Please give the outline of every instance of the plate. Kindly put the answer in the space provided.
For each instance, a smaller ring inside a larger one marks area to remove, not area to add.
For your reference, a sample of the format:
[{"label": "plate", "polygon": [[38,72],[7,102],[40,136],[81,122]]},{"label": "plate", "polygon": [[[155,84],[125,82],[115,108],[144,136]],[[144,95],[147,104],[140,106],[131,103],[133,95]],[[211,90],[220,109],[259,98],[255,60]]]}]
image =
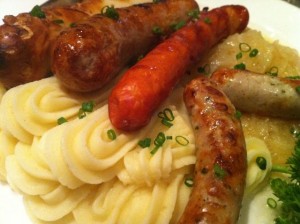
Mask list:
[{"label": "plate", "polygon": [[[295,48],[300,52],[300,43],[299,39],[300,35],[300,30],[295,28],[298,20],[300,22],[300,9],[283,1],[277,0],[266,0],[262,1],[258,0],[201,0],[197,0],[201,8],[207,6],[210,8],[221,6],[227,4],[238,4],[246,6],[250,13],[250,19],[249,26],[261,31],[267,37],[275,40],[276,39],[280,40],[280,43]],[[5,184],[0,184],[0,224],[32,224],[26,212],[22,201],[22,197],[14,192]],[[26,12],[31,10],[33,6],[44,3],[42,0],[37,0],[15,1],[16,4],[12,6],[11,0],[0,0],[0,14],[1,20],[6,15],[10,14],[12,15],[16,15],[20,12]],[[245,222],[241,224],[253,224],[250,222]],[[275,11],[277,16],[273,16]]]}]

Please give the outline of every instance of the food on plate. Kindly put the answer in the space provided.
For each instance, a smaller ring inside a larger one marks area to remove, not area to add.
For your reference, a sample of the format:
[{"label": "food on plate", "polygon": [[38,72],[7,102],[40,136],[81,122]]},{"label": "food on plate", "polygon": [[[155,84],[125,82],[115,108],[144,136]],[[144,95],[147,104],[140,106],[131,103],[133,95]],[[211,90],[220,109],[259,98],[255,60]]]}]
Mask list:
[{"label": "food on plate", "polygon": [[247,25],[249,17],[247,9],[244,6],[225,6],[206,12],[201,12],[199,20],[190,23],[176,32],[169,38],[160,44],[139,61],[124,74],[121,79],[113,89],[109,99],[109,116],[111,121],[115,128],[124,131],[135,131],[147,125],[154,112],[163,101],[167,98],[174,87],[183,76],[190,65],[195,62],[221,40],[234,33],[243,31]]},{"label": "food on plate", "polygon": [[236,223],[238,219],[242,201],[246,179],[247,169],[246,148],[242,127],[239,119],[236,115],[236,110],[225,94],[220,90],[214,82],[205,77],[201,77],[193,80],[186,86],[184,93],[184,101],[190,116],[191,122],[195,135],[195,143],[197,150],[196,154],[197,160],[195,166],[193,181],[193,187],[189,201],[179,222],[183,224],[204,223]]},{"label": "food on plate", "polygon": [[[205,76],[222,67],[232,68],[236,65],[243,63],[248,70],[259,73],[268,73],[272,67],[278,67],[278,77],[283,77],[299,75],[300,67],[300,58],[295,50],[285,47],[281,43],[266,41],[260,32],[249,28],[238,34],[234,34],[225,39],[208,52],[195,67],[189,67],[187,73],[153,115],[148,125],[136,132],[125,132],[115,129],[109,120],[108,107],[108,95],[118,79],[114,80],[99,90],[87,93],[76,93],[62,86],[55,76],[28,83],[6,90],[0,86],[0,174],[0,179],[16,192],[23,196],[27,212],[33,222],[38,224],[101,223],[177,223],[184,212],[189,200],[197,200],[191,197],[194,182],[193,178],[198,140],[195,140],[193,127],[182,98],[185,83],[200,75]],[[251,217],[254,224],[264,219],[266,223],[272,222],[281,206],[273,209],[266,206],[266,199],[273,196],[268,180],[275,175],[271,170],[274,164],[283,164],[293,151],[295,140],[295,133],[300,133],[300,121],[260,116],[244,112],[237,114],[241,122],[246,144],[248,165],[245,191],[239,224],[252,223],[247,219]],[[237,58],[241,50],[239,46],[246,44],[258,51],[255,57],[250,57],[243,49],[242,56]],[[216,173],[223,174],[221,167],[215,166]],[[237,200],[236,209],[241,201]]]},{"label": "food on plate", "polygon": [[[68,6],[48,6],[43,7],[35,6],[29,13],[21,13],[17,16],[9,15],[5,16],[3,20],[4,24],[0,26],[0,79],[6,88],[10,88],[17,85],[44,78],[50,75],[50,60],[54,41],[61,31],[70,27],[75,22],[86,18],[94,14],[101,12],[101,8],[112,2],[109,0],[85,0],[80,3],[76,3]],[[132,1],[114,0],[116,6],[124,6],[132,4]]]},{"label": "food on plate", "polygon": [[245,70],[237,69],[221,68],[213,73],[211,77],[226,94],[237,109],[245,112],[274,117],[280,117],[290,119],[300,119],[300,80],[294,79],[293,77],[287,78],[276,77],[272,75],[255,73]]},{"label": "food on plate", "polygon": [[109,7],[105,9],[106,17],[99,14],[79,22],[72,28],[61,33],[57,39],[54,46],[54,52],[52,58],[52,68],[53,72],[63,85],[73,90],[81,92],[86,92],[100,89],[116,76],[130,61],[135,61],[142,55],[146,53],[158,43],[162,35],[166,35],[173,31],[172,25],[183,24],[191,18],[187,15],[192,11],[199,10],[197,3],[193,0],[168,0],[155,3],[142,4],[125,8],[116,9]]}]

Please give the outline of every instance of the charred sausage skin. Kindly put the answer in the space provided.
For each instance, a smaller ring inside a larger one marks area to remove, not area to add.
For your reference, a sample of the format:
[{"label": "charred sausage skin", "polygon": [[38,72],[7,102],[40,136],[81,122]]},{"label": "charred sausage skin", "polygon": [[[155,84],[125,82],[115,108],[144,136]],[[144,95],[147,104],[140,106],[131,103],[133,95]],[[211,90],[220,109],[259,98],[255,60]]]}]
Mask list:
[{"label": "charred sausage skin", "polygon": [[112,123],[116,128],[125,131],[135,131],[147,125],[153,114],[158,107],[168,96],[178,82],[185,74],[185,72],[190,65],[198,60],[209,50],[216,44],[229,35],[234,33],[243,31],[248,23],[249,15],[247,9],[242,6],[234,5],[236,6],[225,6],[206,12],[201,12],[199,20],[190,23],[173,34],[166,40],[157,46],[135,65],[126,72],[118,83],[113,89],[109,99],[109,116]]},{"label": "charred sausage skin", "polygon": [[217,85],[207,78],[200,77],[191,81],[186,87],[184,93],[184,101],[190,116],[191,123],[194,130],[196,147],[197,151],[196,154],[197,159],[195,164],[194,183],[189,201],[179,222],[181,224],[194,224],[198,223],[205,224],[232,224],[237,222],[238,218],[244,191],[247,167],[245,142],[241,125],[239,119],[235,116],[236,110],[224,93],[217,88]]},{"label": "charred sausage skin", "polygon": [[96,90],[101,88],[117,75],[129,62],[136,59],[147,52],[157,44],[161,36],[152,31],[156,26],[166,34],[171,31],[170,26],[179,22],[189,20],[188,12],[198,8],[197,3],[193,0],[167,0],[156,3],[150,3],[140,4],[126,8],[116,9],[120,19],[113,19],[100,15],[96,15],[86,20],[79,23],[72,29],[66,31],[61,34],[56,41],[53,58],[52,69],[57,78],[67,87],[76,91],[85,92]]},{"label": "charred sausage skin", "polygon": [[260,74],[244,70],[238,70],[225,68],[221,68],[213,73],[211,77],[226,94],[234,105],[237,108],[242,111],[266,116],[277,117],[287,119],[300,119],[300,95],[295,88],[300,87],[300,80],[276,77],[264,74]]}]

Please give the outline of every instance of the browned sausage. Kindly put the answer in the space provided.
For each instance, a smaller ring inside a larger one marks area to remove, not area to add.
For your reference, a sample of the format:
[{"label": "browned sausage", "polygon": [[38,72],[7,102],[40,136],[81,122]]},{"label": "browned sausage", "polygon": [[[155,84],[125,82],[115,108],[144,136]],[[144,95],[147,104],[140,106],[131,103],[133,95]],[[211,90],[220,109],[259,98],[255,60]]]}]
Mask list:
[{"label": "browned sausage", "polygon": [[[102,7],[110,1],[100,0],[84,0],[82,2],[66,6],[58,6],[42,7],[42,10],[45,14],[45,18],[40,18],[32,16],[28,13],[22,13],[16,16],[9,15],[4,17],[4,24],[0,26],[0,81],[8,88],[24,83],[40,79],[46,77],[50,71],[50,55],[52,51],[53,42],[61,31],[67,28],[73,23],[86,18],[96,13],[100,12]],[[126,1],[120,0],[120,2],[126,2],[121,5],[129,5],[131,1]]]},{"label": "browned sausage", "polygon": [[200,58],[210,49],[224,38],[233,33],[242,31],[247,25],[249,16],[246,8],[242,6],[224,6],[208,12],[202,12],[199,20],[190,23],[186,26],[176,32],[169,38],[160,44],[135,65],[126,72],[120,81],[114,88],[109,98],[109,116],[112,123],[116,128],[125,131],[133,131],[147,125],[154,112],[158,107],[167,97],[177,83],[184,74],[189,65]]},{"label": "browned sausage", "polygon": [[239,70],[223,68],[213,73],[211,78],[216,81],[218,85],[226,94],[238,110],[261,115],[291,119],[300,119],[300,89],[297,91],[300,86],[300,80],[276,77],[264,74],[259,74],[244,70]]},{"label": "browned sausage", "polygon": [[194,130],[197,153],[197,158],[194,175],[194,183],[189,201],[179,222],[181,224],[194,224],[198,223],[205,224],[232,224],[237,222],[238,218],[244,191],[247,166],[245,142],[241,125],[239,119],[235,117],[236,110],[229,100],[222,91],[218,90],[217,85],[210,80],[203,77],[200,77],[190,82],[186,87],[184,93],[184,101],[190,116],[191,123]]},{"label": "browned sausage", "polygon": [[87,20],[77,24],[74,28],[62,33],[57,40],[54,52],[52,69],[57,78],[67,87],[77,91],[85,92],[101,88],[125,67],[131,60],[135,59],[149,51],[160,40],[159,35],[153,32],[153,28],[158,27],[166,33],[171,30],[169,26],[188,19],[188,12],[198,8],[197,3],[193,0],[167,0],[156,3],[150,3],[133,6],[116,10],[119,16],[119,19],[113,19],[100,15],[95,15]]}]

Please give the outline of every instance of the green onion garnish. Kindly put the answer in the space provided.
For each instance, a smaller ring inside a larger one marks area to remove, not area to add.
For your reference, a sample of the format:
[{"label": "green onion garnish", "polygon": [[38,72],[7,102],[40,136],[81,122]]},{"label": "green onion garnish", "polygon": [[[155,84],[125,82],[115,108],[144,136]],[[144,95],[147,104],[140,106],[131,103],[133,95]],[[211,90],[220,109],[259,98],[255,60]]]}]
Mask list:
[{"label": "green onion garnish", "polygon": [[251,50],[251,48],[249,44],[245,43],[240,43],[239,46],[239,50],[242,52],[250,52]]},{"label": "green onion garnish", "polygon": [[253,57],[257,56],[258,52],[259,53],[258,49],[254,49],[250,51],[249,56],[249,57]]},{"label": "green onion garnish", "polygon": [[183,27],[184,25],[185,27],[186,22],[182,20],[183,21],[179,21],[178,23],[171,25],[171,29],[175,30],[176,31]]},{"label": "green onion garnish", "polygon": [[194,183],[194,181],[192,177],[187,177],[184,182],[184,184],[188,187],[192,187]]},{"label": "green onion garnish", "polygon": [[240,53],[236,54],[236,59],[238,60],[242,58],[242,52],[238,52]]},{"label": "green onion garnish", "polygon": [[139,141],[138,144],[140,147],[144,148],[149,147],[151,143],[151,139],[150,138],[146,138],[144,139]]},{"label": "green onion garnish", "polygon": [[39,5],[35,5],[30,12],[30,15],[34,17],[42,18],[46,18],[46,17],[45,13],[44,13]]},{"label": "green onion garnish", "polygon": [[186,138],[182,136],[176,136],[175,139],[177,143],[183,146],[185,146],[189,144],[189,140]]},{"label": "green onion garnish", "polygon": [[92,101],[88,101],[90,102],[86,102],[82,103],[82,109],[86,112],[92,112],[94,107],[94,102]]},{"label": "green onion garnish", "polygon": [[247,69],[246,68],[246,65],[243,63],[238,63],[240,64],[236,64],[234,67],[234,69],[243,70]]},{"label": "green onion garnish", "polygon": [[86,112],[81,108],[80,107],[78,114],[78,118],[81,119],[85,117],[86,117]]},{"label": "green onion garnish", "polygon": [[236,109],[235,116],[238,120],[239,119],[243,116],[242,115],[241,111],[237,110]]},{"label": "green onion garnish", "polygon": [[158,35],[162,35],[163,33],[163,32],[162,28],[158,26],[154,26],[152,29],[152,33]]},{"label": "green onion garnish", "polygon": [[110,140],[115,140],[116,138],[116,134],[114,130],[113,129],[109,129],[107,132],[107,135]]},{"label": "green onion garnish", "polygon": [[269,71],[268,71],[265,73],[271,76],[278,76],[278,67],[274,66],[272,67],[271,67]]},{"label": "green onion garnish", "polygon": [[155,144],[154,150],[153,148],[150,152],[150,154],[154,155],[157,151],[159,148],[160,147],[163,145],[166,139],[165,134],[163,132],[159,132],[157,136],[154,141],[154,146]]},{"label": "green onion garnish", "polygon": [[270,208],[275,209],[277,206],[277,202],[274,200],[276,199],[270,198],[267,199],[267,204]]},{"label": "green onion garnish", "polygon": [[161,123],[168,127],[170,127],[174,125],[171,123],[174,119],[175,118],[173,113],[171,109],[167,108],[165,109],[161,112],[158,113],[158,117],[161,118]]},{"label": "green onion garnish", "polygon": [[57,119],[57,124],[60,125],[68,121],[67,120],[67,119],[63,117],[59,117],[61,118]]},{"label": "green onion garnish", "polygon": [[220,165],[216,163],[215,165],[214,163],[214,168],[213,166],[215,176],[219,179],[222,179],[220,180],[224,179],[224,178],[227,174],[226,170],[223,169]]},{"label": "green onion garnish", "polygon": [[297,86],[295,89],[298,94],[300,94],[300,86]]},{"label": "green onion garnish", "polygon": [[267,166],[267,162],[265,158],[263,157],[257,157],[256,159],[256,163],[261,170],[265,170]]},{"label": "green onion garnish", "polygon": [[199,19],[200,12],[199,9],[195,9],[190,11],[186,14],[191,18],[194,19]]},{"label": "green onion garnish", "polygon": [[119,19],[119,14],[116,10],[113,5],[111,6],[104,6],[101,10],[101,15],[103,15],[107,17],[112,19],[117,20]]}]

